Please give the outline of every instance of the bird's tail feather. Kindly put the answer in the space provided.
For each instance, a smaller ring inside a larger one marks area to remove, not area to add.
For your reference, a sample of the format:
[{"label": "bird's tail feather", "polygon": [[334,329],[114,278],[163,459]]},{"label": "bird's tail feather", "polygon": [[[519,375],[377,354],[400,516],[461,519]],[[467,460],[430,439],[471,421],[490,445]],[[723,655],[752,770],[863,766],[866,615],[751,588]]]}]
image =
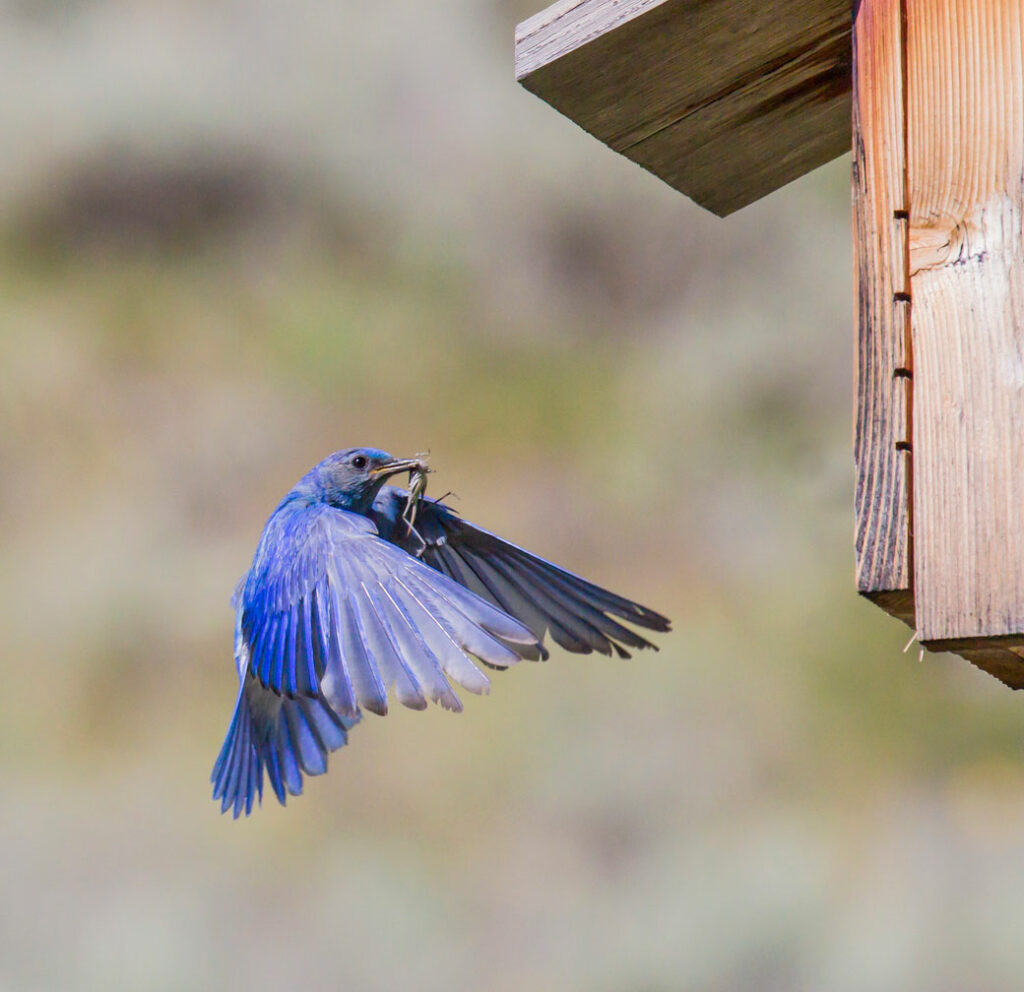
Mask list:
[{"label": "bird's tail feather", "polygon": [[213,798],[221,800],[221,812],[232,809],[235,819],[244,811],[249,816],[254,805],[262,801],[264,767],[278,801],[284,806],[288,794],[302,794],[303,774],[318,775],[327,771],[327,754],[347,744],[347,731],[360,719],[338,716],[323,698],[277,696],[247,679],[240,692],[228,734],[212,772]]},{"label": "bird's tail feather", "polygon": [[213,799],[221,799],[221,813],[233,807],[233,815],[236,819],[243,809],[248,816],[255,802],[262,802],[263,764],[255,744],[255,729],[251,711],[243,688],[240,692],[226,738],[214,766],[211,776],[213,784]]},{"label": "bird's tail feather", "polygon": [[287,792],[299,796],[303,787],[303,774],[318,775],[327,771],[328,754],[346,744],[348,731],[360,719],[341,716],[334,712],[324,698],[284,697],[279,700],[279,708],[275,719],[270,722],[260,746],[261,757],[266,765],[271,786],[280,803],[285,805]]}]

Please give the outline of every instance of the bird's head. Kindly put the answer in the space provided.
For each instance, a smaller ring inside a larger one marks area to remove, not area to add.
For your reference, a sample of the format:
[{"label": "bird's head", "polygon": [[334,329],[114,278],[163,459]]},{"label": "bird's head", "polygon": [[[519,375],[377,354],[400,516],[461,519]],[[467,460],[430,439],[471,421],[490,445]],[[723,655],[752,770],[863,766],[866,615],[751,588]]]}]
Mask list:
[{"label": "bird's head", "polygon": [[311,471],[300,484],[301,488],[311,490],[310,495],[337,507],[355,512],[366,512],[387,479],[395,475],[413,471],[428,472],[427,463],[420,457],[400,459],[378,449],[368,448],[351,448],[331,454]]}]

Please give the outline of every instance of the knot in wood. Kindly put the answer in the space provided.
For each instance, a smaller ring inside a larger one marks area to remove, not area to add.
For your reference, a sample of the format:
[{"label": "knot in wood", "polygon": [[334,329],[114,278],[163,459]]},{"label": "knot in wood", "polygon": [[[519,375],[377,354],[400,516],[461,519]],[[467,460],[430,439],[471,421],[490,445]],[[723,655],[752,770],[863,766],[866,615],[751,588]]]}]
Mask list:
[{"label": "knot in wood", "polygon": [[1003,193],[998,193],[979,205],[968,216],[936,213],[921,222],[912,216],[909,235],[910,276],[914,276],[935,269],[966,264],[972,262],[983,263],[988,256],[998,254],[1006,256],[1021,257],[1024,237],[1020,202]]}]

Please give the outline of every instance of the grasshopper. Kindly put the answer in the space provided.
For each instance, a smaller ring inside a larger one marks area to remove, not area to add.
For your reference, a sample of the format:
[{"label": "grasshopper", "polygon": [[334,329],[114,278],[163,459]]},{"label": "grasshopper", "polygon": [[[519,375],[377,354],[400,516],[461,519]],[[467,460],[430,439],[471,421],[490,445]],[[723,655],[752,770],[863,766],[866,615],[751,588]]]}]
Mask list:
[{"label": "grasshopper", "polygon": [[430,471],[424,456],[417,456],[419,460],[417,466],[409,472],[409,488],[404,509],[401,518],[408,528],[408,533],[415,536],[420,543],[421,547],[416,553],[416,557],[421,557],[427,545],[414,526],[420,501],[427,488],[427,477]]}]

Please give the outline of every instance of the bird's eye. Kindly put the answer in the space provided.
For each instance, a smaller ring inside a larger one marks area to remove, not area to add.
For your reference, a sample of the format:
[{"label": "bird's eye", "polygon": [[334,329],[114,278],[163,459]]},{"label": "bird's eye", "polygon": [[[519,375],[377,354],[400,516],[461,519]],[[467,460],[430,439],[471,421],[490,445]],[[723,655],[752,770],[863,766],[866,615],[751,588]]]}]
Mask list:
[{"label": "bird's eye", "polygon": [[365,468],[369,460],[364,456],[358,455],[353,458],[352,463],[353,467],[360,470]]}]

